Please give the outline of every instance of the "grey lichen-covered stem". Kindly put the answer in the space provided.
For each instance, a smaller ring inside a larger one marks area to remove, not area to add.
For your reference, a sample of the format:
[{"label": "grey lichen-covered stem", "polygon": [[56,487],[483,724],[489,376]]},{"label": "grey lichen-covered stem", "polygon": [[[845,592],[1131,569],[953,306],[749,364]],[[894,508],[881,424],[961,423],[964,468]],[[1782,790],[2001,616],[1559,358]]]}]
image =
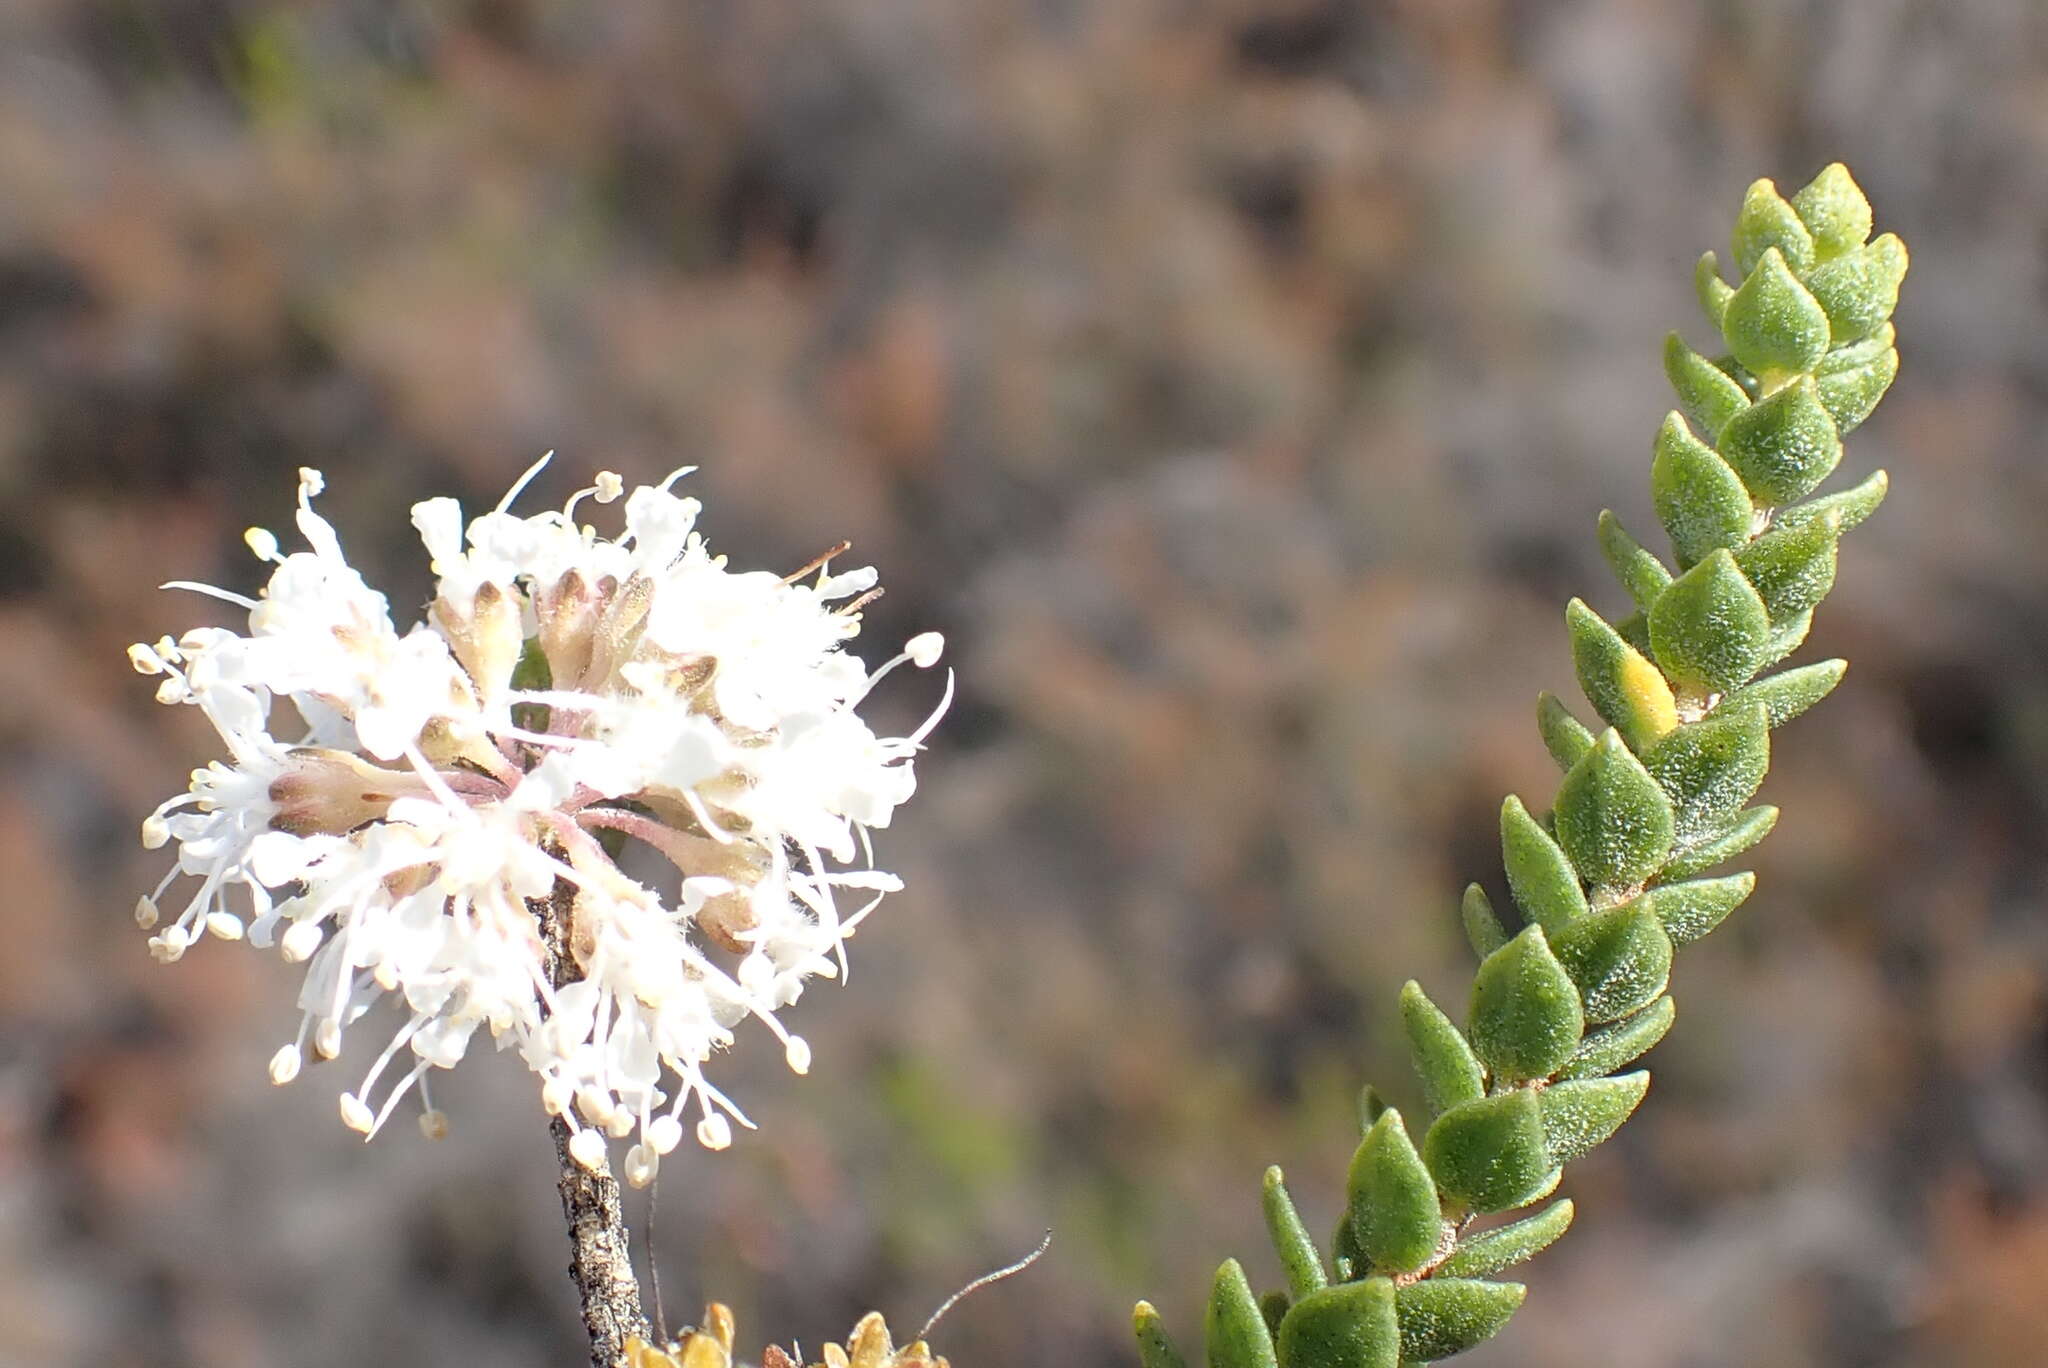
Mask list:
[{"label": "grey lichen-covered stem", "polygon": [[[632,1263],[620,1185],[606,1162],[588,1169],[570,1154],[571,1127],[559,1116],[551,1122],[560,1175],[557,1183],[572,1248],[568,1271],[575,1286],[590,1343],[592,1368],[623,1368],[628,1338],[650,1336]],[[530,903],[543,932],[544,962],[550,982],[558,988],[579,977],[569,946],[574,888],[559,879],[550,898]]]}]

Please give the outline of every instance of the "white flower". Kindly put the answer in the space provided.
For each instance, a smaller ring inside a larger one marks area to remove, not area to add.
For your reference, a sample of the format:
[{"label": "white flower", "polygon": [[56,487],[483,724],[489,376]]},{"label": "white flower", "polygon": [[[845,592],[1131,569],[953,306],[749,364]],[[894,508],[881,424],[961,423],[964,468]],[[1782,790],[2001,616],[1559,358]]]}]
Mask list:
[{"label": "white flower", "polygon": [[[574,1129],[573,1155],[595,1165],[612,1139],[638,1133],[625,1172],[644,1183],[681,1138],[686,1111],[702,1144],[722,1149],[745,1116],[704,1077],[704,1065],[750,1016],[777,1034],[794,1071],[807,1071],[812,1051],[778,1020],[811,975],[843,976],[846,937],[898,879],[861,863],[868,828],[884,826],[913,790],[912,759],[951,695],[911,737],[878,738],[854,711],[876,682],[899,664],[935,665],[943,643],[928,632],[872,674],[847,649],[876,580],[872,569],[793,576],[731,571],[693,529],[699,504],[655,485],[625,497],[623,533],[609,540],[573,520],[581,499],[611,504],[624,490],[609,472],[561,509],[522,519],[508,509],[537,464],[495,510],[464,524],[453,499],[429,499],[411,510],[438,582],[427,621],[401,634],[310,503],[324,482],[301,470],[297,528],[310,549],[283,555],[273,533],[251,528],[248,545],[275,568],[258,598],[181,583],[248,608],[248,633],[203,628],[129,650],[138,671],[162,676],[158,698],[203,710],[228,750],[143,822],[145,845],[176,844],[176,864],[135,913],[158,959],[174,961],[204,935],[247,942],[305,966],[298,1037],[269,1060],[273,1081],[292,1082],[307,1056],[336,1057],[348,1027],[388,998],[402,1020],[358,1085],[338,1098],[344,1124],[373,1135],[416,1084],[429,1136],[448,1127],[427,1096],[427,1072],[455,1066],[480,1027],[538,1074],[543,1107]],[[610,852],[629,840],[649,845],[675,867],[665,890],[624,875]],[[550,980],[548,909],[568,909],[560,937],[574,968]],[[293,703],[305,732],[289,741],[270,733],[274,699]],[[159,906],[181,876],[198,884],[175,918]]]}]

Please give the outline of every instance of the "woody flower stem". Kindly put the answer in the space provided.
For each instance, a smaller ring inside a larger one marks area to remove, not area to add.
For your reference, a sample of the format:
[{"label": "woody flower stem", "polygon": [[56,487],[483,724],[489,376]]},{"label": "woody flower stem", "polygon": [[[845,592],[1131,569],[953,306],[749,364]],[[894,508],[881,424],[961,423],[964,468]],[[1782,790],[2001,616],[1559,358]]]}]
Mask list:
[{"label": "woody flower stem", "polygon": [[[624,1363],[625,1343],[631,1337],[649,1338],[649,1326],[641,1307],[638,1283],[632,1267],[620,1185],[605,1159],[588,1167],[571,1154],[572,1129],[562,1116],[550,1120],[559,1168],[558,1186],[572,1249],[568,1272],[576,1287],[582,1318],[589,1336],[592,1368],[616,1368]],[[580,977],[569,949],[574,887],[558,878],[549,897],[528,902],[543,931],[544,969],[552,986],[560,988]]]}]

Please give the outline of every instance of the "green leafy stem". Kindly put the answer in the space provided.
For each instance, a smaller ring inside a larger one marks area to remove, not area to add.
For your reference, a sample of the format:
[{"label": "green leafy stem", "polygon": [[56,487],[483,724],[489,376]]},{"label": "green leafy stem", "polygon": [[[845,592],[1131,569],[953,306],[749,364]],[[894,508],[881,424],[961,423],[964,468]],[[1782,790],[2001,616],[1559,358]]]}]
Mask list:
[{"label": "green leafy stem", "polygon": [[[1663,359],[1679,403],[1657,432],[1650,471],[1654,508],[1672,543],[1673,569],[1602,512],[1597,539],[1635,609],[1613,625],[1576,598],[1565,610],[1576,675],[1604,730],[1597,736],[1549,692],[1538,698],[1538,730],[1564,775],[1548,817],[1509,796],[1501,812],[1502,859],[1521,925],[1512,936],[1477,883],[1463,895],[1463,928],[1479,958],[1463,1030],[1411,980],[1401,994],[1402,1019],[1429,1120],[1419,1135],[1369,1087],[1361,1103],[1364,1132],[1347,1172],[1347,1202],[1326,1261],[1274,1168],[1265,1173],[1264,1210],[1287,1286],[1258,1297],[1236,1259],[1218,1269],[1204,1322],[1209,1368],[1395,1368],[1446,1359],[1495,1335],[1524,1301],[1525,1286],[1491,1279],[1562,1236],[1574,1216],[1569,1199],[1503,1225],[1485,1218],[1533,1206],[1556,1190],[1564,1167],[1610,1137],[1646,1095],[1648,1072],[1617,1073],[1656,1045],[1675,1019],[1668,985],[1675,949],[1710,932],[1752,892],[1753,873],[1700,876],[1756,845],[1776,823],[1776,808],[1749,805],[1768,769],[1771,730],[1823,699],[1843,677],[1845,661],[1831,660],[1758,677],[1798,648],[1835,577],[1839,538],[1879,506],[1888,484],[1882,471],[1841,492],[1809,498],[1841,461],[1841,437],[1868,417],[1898,371],[1891,316],[1908,257],[1896,235],[1871,238],[1871,208],[1845,167],[1832,164],[1788,201],[1765,179],[1749,187],[1732,234],[1739,285],[1726,284],[1710,251],[1695,272],[1700,301],[1728,351],[1710,360],[1672,333]],[[1139,1302],[1133,1320],[1145,1368],[1183,1368],[1153,1306]]]}]

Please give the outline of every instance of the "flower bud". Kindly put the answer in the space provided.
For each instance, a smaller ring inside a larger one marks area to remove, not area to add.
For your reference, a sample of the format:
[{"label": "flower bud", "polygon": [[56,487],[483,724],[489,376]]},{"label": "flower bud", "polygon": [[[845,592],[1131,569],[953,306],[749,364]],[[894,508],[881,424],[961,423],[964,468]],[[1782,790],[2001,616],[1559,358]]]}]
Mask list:
[{"label": "flower bud", "polygon": [[444,595],[436,599],[432,607],[433,620],[476,689],[479,698],[488,710],[510,685],[524,648],[521,600],[516,590],[511,591],[488,579],[477,587],[469,604],[459,604]]}]

